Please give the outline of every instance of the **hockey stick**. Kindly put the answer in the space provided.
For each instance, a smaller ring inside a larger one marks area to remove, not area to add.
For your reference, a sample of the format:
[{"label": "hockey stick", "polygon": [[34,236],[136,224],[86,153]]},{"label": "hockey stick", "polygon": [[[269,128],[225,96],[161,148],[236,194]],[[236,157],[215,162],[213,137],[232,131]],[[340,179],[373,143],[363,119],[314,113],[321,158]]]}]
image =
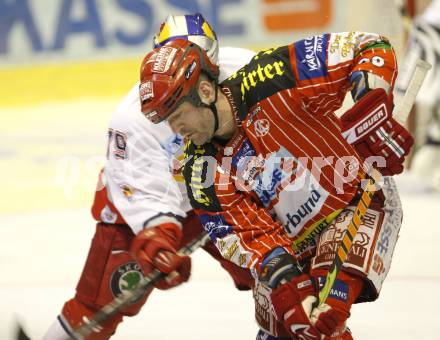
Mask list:
[{"label": "hockey stick", "polygon": [[[166,277],[166,274],[163,273],[156,269],[142,279],[138,284],[134,290],[124,292],[111,301],[111,302],[104,306],[89,319],[84,317],[85,322],[77,328],[70,331],[70,336],[72,339],[79,340],[89,335],[93,332],[99,332],[101,324],[133,301],[139,298],[144,294],[146,290],[153,286],[158,281]],[[179,250],[178,254],[183,255],[189,255],[199,248],[205,245],[209,239],[209,235],[205,232],[203,232],[187,245]],[[26,334],[22,325],[18,323],[16,336],[16,340],[31,340]]]},{"label": "hockey stick", "polygon": [[[70,334],[72,339],[81,339],[87,336],[93,332],[99,332],[100,326],[102,323],[135,300],[141,297],[148,288],[152,287],[154,283],[167,276],[163,273],[156,269],[142,279],[134,290],[124,292],[118,296],[108,304],[102,307],[99,311],[95,313],[91,319],[86,319],[85,323],[73,330]],[[178,254],[183,255],[189,255],[199,248],[205,245],[209,239],[209,235],[205,232],[203,232],[189,244],[179,250]]]},{"label": "hockey stick", "polygon": [[[371,178],[367,178],[367,182],[358,204],[355,209],[353,216],[347,229],[344,234],[326,278],[325,283],[319,294],[319,305],[325,302],[329,294],[338,274],[350,251],[355,237],[373,197],[375,192],[378,188],[382,176],[379,171],[373,168],[369,174]],[[403,98],[396,106],[395,112],[393,118],[400,123],[404,124],[415,101],[417,95],[422,85],[427,73],[431,66],[428,62],[419,59],[417,63]]]}]

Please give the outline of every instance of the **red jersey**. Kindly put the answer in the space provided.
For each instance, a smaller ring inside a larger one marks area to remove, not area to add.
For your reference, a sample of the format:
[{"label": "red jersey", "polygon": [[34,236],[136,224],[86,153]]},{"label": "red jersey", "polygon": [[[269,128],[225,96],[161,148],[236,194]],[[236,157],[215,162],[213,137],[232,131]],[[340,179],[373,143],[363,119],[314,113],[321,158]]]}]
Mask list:
[{"label": "red jersey", "polygon": [[245,66],[221,84],[222,91],[228,99],[239,126],[239,132],[224,146],[214,141],[201,146],[187,145],[184,175],[191,204],[199,215],[204,226],[224,257],[244,267],[254,268],[260,264],[266,253],[279,246],[298,257],[314,247],[314,239],[328,224],[354,197],[359,189],[362,161],[349,143],[342,137],[338,119],[334,113],[341,106],[347,91],[352,88],[355,97],[372,83],[391,91],[397,74],[394,51],[386,39],[375,34],[350,32],[309,37],[289,45],[260,52]]}]

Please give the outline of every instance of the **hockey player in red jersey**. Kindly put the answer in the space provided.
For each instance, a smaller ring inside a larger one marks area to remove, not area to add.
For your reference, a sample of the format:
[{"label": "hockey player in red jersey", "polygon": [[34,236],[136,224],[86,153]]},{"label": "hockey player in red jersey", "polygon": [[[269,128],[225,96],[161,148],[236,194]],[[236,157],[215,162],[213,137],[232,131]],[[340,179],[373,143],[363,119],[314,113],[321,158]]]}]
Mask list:
[{"label": "hockey player in red jersey", "polygon": [[[325,303],[317,306],[317,294],[335,254],[338,243],[352,216],[362,191],[362,181],[369,166],[374,165],[386,176],[402,172],[404,159],[413,144],[412,136],[392,118],[392,91],[397,72],[395,53],[386,38],[373,33],[347,32],[313,36],[282,47],[261,51],[245,66],[222,83],[218,82],[218,69],[196,45],[178,39],[148,53],[141,66],[140,98],[142,111],[155,124],[167,119],[173,130],[187,139],[183,172],[191,204],[222,255],[242,267],[250,269],[257,283],[254,292],[257,318],[265,338],[269,336],[303,339],[352,339],[346,324],[353,303],[376,300],[388,271],[401,223],[402,213],[398,193],[392,177],[383,177],[383,188],[377,192],[353,242],[354,246]],[[356,103],[339,119],[333,112],[340,107],[348,90]],[[277,327],[277,321],[285,327]]]},{"label": "hockey player in red jersey", "polygon": [[[160,281],[156,286],[161,289],[167,289],[187,280],[190,274],[190,258],[176,255],[178,249],[199,235],[203,230],[198,219],[192,211],[186,195],[184,183],[175,181],[170,170],[170,156],[179,157],[183,138],[174,134],[166,123],[158,129],[141,114],[137,82],[113,114],[109,127],[107,161],[100,177],[92,210],[93,216],[97,221],[96,230],[82,274],[76,289],[76,296],[65,303],[61,313],[45,335],[44,340],[70,339],[69,333],[78,326],[84,317],[89,317],[124,290],[132,289],[141,278],[155,268],[167,273],[172,272],[172,280]],[[226,78],[251,59],[254,53],[248,50],[228,47],[219,49],[215,33],[200,14],[169,16],[154,39],[154,45],[159,46],[178,37],[197,43],[205,50],[214,63],[219,63],[222,79]],[[243,269],[223,258],[211,241],[203,248],[211,255],[229,272],[237,288],[247,291],[253,283],[252,277],[247,269]],[[108,339],[115,331],[124,316],[135,316],[144,304],[151,290],[141,299],[122,310],[103,324],[99,332],[91,334],[87,339]]]}]

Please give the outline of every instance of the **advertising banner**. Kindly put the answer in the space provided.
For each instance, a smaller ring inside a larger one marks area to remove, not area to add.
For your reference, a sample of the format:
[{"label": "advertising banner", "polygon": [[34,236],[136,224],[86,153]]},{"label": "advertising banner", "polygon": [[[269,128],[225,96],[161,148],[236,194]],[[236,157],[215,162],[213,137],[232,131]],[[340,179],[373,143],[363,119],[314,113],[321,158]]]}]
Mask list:
[{"label": "advertising banner", "polygon": [[185,14],[199,12],[205,16],[217,33],[220,43],[224,46],[228,45],[258,48],[291,42],[296,38],[327,31],[338,30],[344,26],[347,15],[344,1],[338,0],[5,0],[0,2],[0,64],[45,62],[62,60],[118,58],[142,54],[151,47],[153,37],[160,25],[169,14]]}]

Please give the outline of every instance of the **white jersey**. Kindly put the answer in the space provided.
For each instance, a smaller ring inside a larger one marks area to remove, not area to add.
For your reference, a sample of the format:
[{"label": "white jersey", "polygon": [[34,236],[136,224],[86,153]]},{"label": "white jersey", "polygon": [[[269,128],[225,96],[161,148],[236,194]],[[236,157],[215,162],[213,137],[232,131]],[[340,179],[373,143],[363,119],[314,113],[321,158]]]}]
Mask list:
[{"label": "white jersey", "polygon": [[427,23],[437,27],[438,28],[440,28],[440,0],[432,0],[428,7],[425,10],[422,15],[422,17]]},{"label": "white jersey", "polygon": [[[109,127],[109,139],[106,163],[96,193],[94,205],[92,209],[95,219],[107,223],[127,223],[136,235],[147,222],[163,214],[184,217],[186,212],[191,209],[186,193],[185,184],[172,174],[170,161],[181,153],[183,141],[181,136],[173,134],[167,122],[154,125],[141,113],[138,89],[139,83],[136,83],[113,114]],[[248,63],[255,53],[249,50],[238,48],[227,47],[219,49],[220,82],[230,76],[242,66]]]},{"label": "white jersey", "polygon": [[416,98],[417,107],[416,111],[414,129],[412,132],[415,138],[415,150],[411,164],[410,171],[419,177],[421,181],[440,189],[440,0],[433,0],[420,16],[415,19],[410,33],[408,51],[409,51],[405,56],[396,85],[396,89],[403,93],[408,84],[418,58],[427,60],[432,66]]}]

